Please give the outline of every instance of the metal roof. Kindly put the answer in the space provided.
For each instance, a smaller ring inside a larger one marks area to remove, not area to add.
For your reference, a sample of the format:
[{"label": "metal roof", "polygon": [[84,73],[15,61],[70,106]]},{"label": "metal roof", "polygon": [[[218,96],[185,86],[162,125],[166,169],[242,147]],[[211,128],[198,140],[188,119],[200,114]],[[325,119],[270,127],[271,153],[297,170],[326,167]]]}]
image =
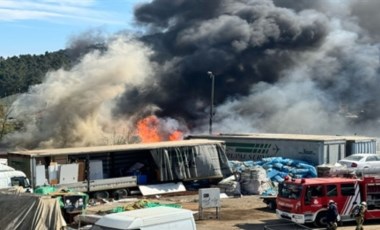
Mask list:
[{"label": "metal roof", "polygon": [[224,143],[224,141],[216,140],[196,139],[191,140],[169,141],[150,143],[129,144],[123,145],[98,146],[86,147],[67,148],[47,149],[28,150],[16,151],[9,151],[8,154],[12,154],[25,155],[33,157],[49,156],[56,155],[64,155],[68,154],[73,155],[79,154],[94,153],[113,152],[117,152],[137,150],[146,150],[157,149],[162,148],[187,147],[210,144],[219,144]]},{"label": "metal roof", "polygon": [[189,135],[190,138],[209,138],[216,139],[220,138],[241,139],[266,139],[289,140],[293,140],[316,141],[344,141],[348,140],[359,141],[376,141],[376,138],[372,137],[358,136],[351,136],[329,135],[323,135],[301,134],[291,134],[269,133],[239,133],[235,134],[225,133],[219,133],[221,134],[207,135],[203,134],[199,135]]}]

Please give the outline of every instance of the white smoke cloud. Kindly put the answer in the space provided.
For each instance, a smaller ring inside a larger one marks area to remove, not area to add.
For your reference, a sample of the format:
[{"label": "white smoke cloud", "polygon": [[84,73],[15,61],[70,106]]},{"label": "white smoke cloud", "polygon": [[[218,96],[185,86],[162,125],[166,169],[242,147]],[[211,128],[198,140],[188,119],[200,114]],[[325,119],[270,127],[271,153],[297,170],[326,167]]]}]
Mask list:
[{"label": "white smoke cloud", "polygon": [[126,85],[145,87],[152,75],[153,71],[149,56],[153,53],[141,43],[124,37],[119,37],[108,44],[106,52],[95,51],[84,56],[82,61],[70,70],[60,70],[48,73],[44,82],[31,88],[28,93],[21,96],[13,105],[13,116],[21,120],[27,125],[24,131],[7,137],[7,138],[24,146],[39,144],[38,147],[53,146],[79,146],[94,145],[98,143],[112,142],[116,132],[128,132],[128,120],[120,121],[112,118],[111,112],[117,98],[124,90]]}]

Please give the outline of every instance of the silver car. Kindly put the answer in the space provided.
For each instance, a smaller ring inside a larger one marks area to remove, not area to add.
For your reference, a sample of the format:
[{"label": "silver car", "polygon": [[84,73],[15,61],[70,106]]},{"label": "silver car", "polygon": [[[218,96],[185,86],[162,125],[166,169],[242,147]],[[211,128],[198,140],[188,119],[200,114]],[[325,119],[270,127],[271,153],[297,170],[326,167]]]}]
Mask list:
[{"label": "silver car", "polygon": [[359,169],[372,168],[380,168],[380,154],[366,153],[357,153],[359,154],[354,154],[342,159],[337,162],[341,164],[341,165],[345,165],[348,168],[355,168]]}]

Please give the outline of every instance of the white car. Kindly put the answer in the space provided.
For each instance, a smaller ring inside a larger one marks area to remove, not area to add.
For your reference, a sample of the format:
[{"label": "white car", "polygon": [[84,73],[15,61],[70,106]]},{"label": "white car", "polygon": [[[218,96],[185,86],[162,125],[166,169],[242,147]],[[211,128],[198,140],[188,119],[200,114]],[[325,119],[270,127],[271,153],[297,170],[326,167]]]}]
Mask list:
[{"label": "white car", "polygon": [[348,168],[355,168],[359,169],[372,168],[380,168],[380,154],[362,153],[357,153],[359,154],[354,154],[344,158],[338,161],[339,164],[344,165]]}]

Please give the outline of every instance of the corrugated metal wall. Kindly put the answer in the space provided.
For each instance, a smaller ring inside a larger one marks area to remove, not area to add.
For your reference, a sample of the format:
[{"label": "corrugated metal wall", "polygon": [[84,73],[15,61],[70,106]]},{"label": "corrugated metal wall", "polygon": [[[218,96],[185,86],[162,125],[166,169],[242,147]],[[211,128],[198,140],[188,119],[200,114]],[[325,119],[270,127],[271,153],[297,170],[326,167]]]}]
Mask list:
[{"label": "corrugated metal wall", "polygon": [[323,163],[328,164],[334,164],[339,160],[345,157],[345,144],[343,143],[325,143],[323,149],[324,147],[324,153],[323,155],[324,159]]},{"label": "corrugated metal wall", "polygon": [[367,142],[348,142],[348,143],[351,147],[351,152],[349,155],[357,153],[376,153],[376,141],[369,141]]},{"label": "corrugated metal wall", "polygon": [[339,145],[337,144],[329,144],[329,150],[328,155],[329,161],[325,163],[336,163],[338,161],[339,155]]}]

